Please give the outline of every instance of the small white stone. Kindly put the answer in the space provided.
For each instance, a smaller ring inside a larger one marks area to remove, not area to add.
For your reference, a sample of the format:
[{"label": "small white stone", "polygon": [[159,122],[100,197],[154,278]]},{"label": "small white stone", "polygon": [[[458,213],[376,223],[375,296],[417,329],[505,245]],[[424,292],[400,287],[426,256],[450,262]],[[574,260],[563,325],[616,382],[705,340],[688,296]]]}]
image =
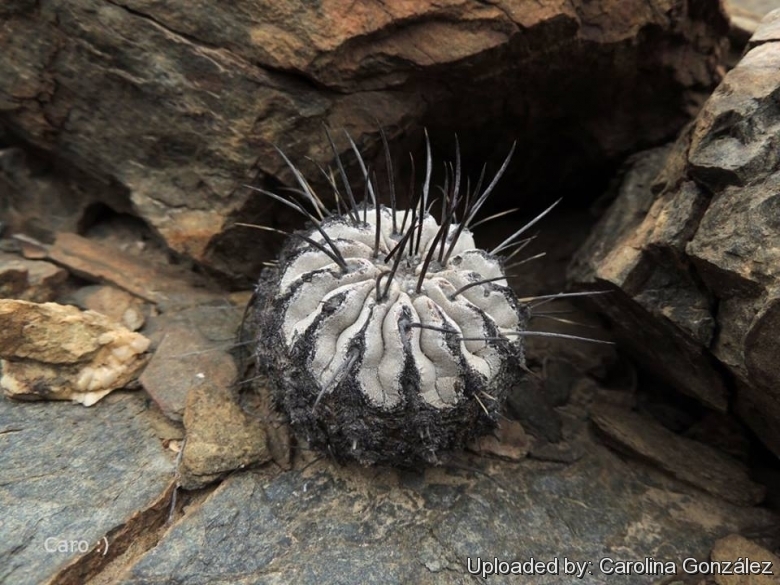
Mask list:
[{"label": "small white stone", "polygon": [[92,380],[93,375],[94,371],[92,367],[84,367],[81,371],[77,379],[76,385],[78,389],[82,391],[86,391],[89,387]]},{"label": "small white stone", "polygon": [[148,349],[151,342],[149,339],[141,335],[134,334],[130,346],[136,354],[144,353]]},{"label": "small white stone", "polygon": [[126,345],[123,345],[115,347],[111,350],[112,355],[116,357],[120,362],[125,362],[132,358],[135,354],[131,347]]}]

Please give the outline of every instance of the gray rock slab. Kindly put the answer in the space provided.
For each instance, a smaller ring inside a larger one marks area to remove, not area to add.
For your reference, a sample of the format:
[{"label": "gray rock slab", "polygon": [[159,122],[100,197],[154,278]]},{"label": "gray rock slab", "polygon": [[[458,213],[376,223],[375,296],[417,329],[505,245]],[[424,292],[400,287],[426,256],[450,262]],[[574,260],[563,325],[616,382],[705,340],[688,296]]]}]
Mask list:
[{"label": "gray rock slab", "polygon": [[229,351],[237,348],[237,335],[244,310],[221,299],[215,303],[200,304],[180,311],[167,313],[149,318],[144,332],[156,346],[153,357],[139,379],[144,388],[171,420],[181,421],[184,414],[188,392],[206,381],[218,388],[228,389],[232,387],[237,374],[236,364]]},{"label": "gray rock slab", "polygon": [[597,428],[619,447],[637,455],[678,478],[724,499],[740,505],[760,504],[765,495],[764,487],[750,480],[747,468],[735,460],[704,444],[678,435],[668,430],[654,420],[615,406],[599,406],[592,415]]},{"label": "gray rock slab", "polygon": [[143,415],[145,398],[139,394],[122,393],[109,396],[91,409],[68,403],[20,403],[0,398],[0,571],[0,583],[19,585],[48,583],[62,570],[85,555],[84,548],[104,547],[103,537],[121,526],[131,517],[158,501],[174,479],[172,458],[167,456]]},{"label": "gray rock slab", "polygon": [[[238,473],[225,480],[210,497],[175,524],[160,541],[117,580],[125,585],[142,585],[165,582],[181,585],[273,583],[472,583],[481,581],[468,573],[468,558],[485,560],[526,561],[531,557],[548,563],[558,559],[560,575],[489,577],[490,583],[653,583],[664,575],[607,575],[598,568],[602,559],[641,561],[648,557],[680,564],[687,556],[705,558],[716,539],[748,527],[764,526],[775,521],[770,513],[759,508],[737,507],[690,488],[641,464],[628,463],[583,433],[579,437],[587,454],[572,466],[527,460],[519,464],[474,457],[445,467],[412,472],[337,466],[326,459],[274,477],[260,471]],[[564,559],[589,564],[581,580],[563,574]]]}]

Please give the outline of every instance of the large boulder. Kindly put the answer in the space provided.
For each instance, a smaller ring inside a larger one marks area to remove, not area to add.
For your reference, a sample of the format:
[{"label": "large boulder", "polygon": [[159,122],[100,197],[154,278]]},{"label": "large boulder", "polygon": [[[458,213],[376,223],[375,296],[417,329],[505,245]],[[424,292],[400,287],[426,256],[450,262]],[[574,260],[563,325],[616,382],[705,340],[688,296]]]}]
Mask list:
[{"label": "large boulder", "polygon": [[627,176],[618,198],[591,234],[572,265],[570,275],[578,283],[606,282],[616,290],[609,300],[596,299],[638,357],[682,391],[713,408],[725,411],[732,402],[736,411],[773,451],[780,454],[780,334],[780,182],[778,137],[780,133],[780,9],[768,14],[754,35],[742,60],[723,80],[690,127],[670,150],[646,154]]},{"label": "large boulder", "polygon": [[[9,195],[2,214],[13,230],[44,237],[53,230],[76,231],[104,207],[143,218],[170,249],[224,275],[255,275],[277,241],[270,235],[232,227],[236,221],[250,221],[273,212],[281,225],[292,220],[275,204],[240,186],[255,172],[260,185],[290,184],[293,177],[271,145],[279,145],[315,179],[322,176],[306,157],[325,163],[333,159],[321,125],[347,129],[372,159],[380,155],[378,125],[386,128],[399,151],[418,141],[423,125],[448,148],[458,131],[466,161],[504,152],[516,137],[523,155],[512,166],[529,192],[548,192],[575,186],[637,148],[673,137],[720,79],[724,35],[728,26],[717,0],[584,0],[544,2],[454,0],[357,5],[350,2],[190,2],[182,5],[144,0],[109,3],[87,0],[33,2],[14,0],[0,8],[0,137],[0,146],[33,147],[38,158],[27,164],[9,147],[2,153],[0,185]],[[51,154],[57,162],[54,186],[41,178]],[[349,143],[339,134],[336,147],[345,153]]]}]

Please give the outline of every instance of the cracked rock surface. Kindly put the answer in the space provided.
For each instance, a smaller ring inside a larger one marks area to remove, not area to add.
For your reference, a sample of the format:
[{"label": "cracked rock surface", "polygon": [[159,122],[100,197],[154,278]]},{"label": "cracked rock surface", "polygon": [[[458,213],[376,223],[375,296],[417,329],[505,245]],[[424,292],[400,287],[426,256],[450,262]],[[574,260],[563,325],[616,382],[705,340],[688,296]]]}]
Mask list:
[{"label": "cracked rock surface", "polygon": [[109,396],[89,410],[64,403],[20,403],[0,398],[0,507],[4,511],[0,520],[0,582],[21,584],[62,583],[64,575],[78,583],[81,571],[89,573],[89,567],[104,561],[105,535],[108,541],[108,556],[121,547],[120,542],[155,529],[156,519],[144,513],[161,505],[163,519],[174,478],[173,458],[165,454],[144,415],[144,398],[138,394],[118,393]]},{"label": "cracked rock surface", "polygon": [[780,153],[778,146],[780,119],[777,97],[780,87],[780,37],[777,33],[780,9],[766,15],[738,66],[729,72],[705,105],[693,124],[667,152],[649,152],[630,170],[619,195],[578,254],[570,274],[581,283],[605,282],[617,289],[608,301],[593,299],[617,326],[626,347],[633,347],[638,358],[678,388],[713,409],[725,411],[732,402],[737,413],[776,454],[780,454],[780,377],[778,331],[780,320]]},{"label": "cracked rock surface", "polygon": [[[587,454],[571,466],[527,460],[517,464],[474,458],[462,461],[463,469],[437,468],[416,472],[340,467],[324,459],[273,478],[262,472],[237,473],[226,480],[205,501],[171,528],[154,548],[118,577],[119,584],[134,585],[159,582],[172,574],[188,585],[219,583],[474,583],[476,578],[467,572],[467,558],[526,560],[531,557],[547,562],[565,557],[593,563],[580,582],[588,584],[614,583],[650,584],[656,576],[607,576],[597,567],[601,558],[643,559],[647,556],[678,562],[689,556],[705,556],[716,538],[752,526],[766,526],[773,517],[761,509],[734,506],[695,491],[648,468],[632,466],[582,433],[579,437]],[[560,575],[535,575],[533,583],[548,584],[574,581]],[[493,577],[490,582],[517,582],[518,577]]]},{"label": "cracked rock surface", "polygon": [[[227,4],[203,0],[180,5],[144,0],[107,1],[89,0],[28,2],[16,0],[0,7],[0,119],[9,132],[0,142],[14,219],[13,229],[31,231],[37,238],[58,231],[76,231],[82,216],[98,202],[144,219],[173,251],[229,276],[260,274],[260,260],[274,241],[230,226],[269,212],[288,222],[290,216],[240,186],[255,169],[260,184],[291,179],[271,145],[279,144],[294,161],[325,160],[327,149],[320,125],[348,129],[369,154],[369,166],[374,169],[379,146],[378,123],[389,129],[392,140],[416,144],[421,136],[405,136],[423,127],[450,140],[456,119],[466,158],[504,151],[515,137],[524,155],[513,168],[530,191],[579,188],[581,175],[620,159],[639,145],[672,138],[719,79],[726,20],[716,0],[618,0],[539,2],[455,0],[395,3],[309,2],[242,2]],[[51,186],[22,164],[18,144],[32,145],[61,159],[69,169]],[[312,164],[303,175],[320,176]]]},{"label": "cracked rock surface", "polygon": [[[224,357],[193,359],[225,352],[242,314],[226,300],[150,316],[143,329],[159,350],[166,333],[178,333],[171,353],[160,353],[159,370],[144,380],[150,395],[114,393],[90,409],[68,404],[0,402],[0,504],[6,513],[0,523],[0,579],[14,584],[199,583],[478,582],[467,570],[467,557],[552,560],[567,558],[595,564],[582,583],[651,584],[656,578],[605,576],[597,567],[603,557],[630,559],[652,556],[677,562],[692,555],[704,559],[715,541],[728,535],[776,531],[778,517],[767,508],[754,507],[762,489],[746,479],[742,468],[711,452],[737,449],[735,456],[742,459],[745,436],[729,437],[719,420],[710,434],[701,426],[694,442],[628,412],[638,401],[634,375],[610,376],[616,355],[612,346],[576,345],[542,337],[529,344],[532,388],[516,387],[508,416],[526,415],[521,422],[503,419],[498,431],[470,449],[480,454],[457,453],[441,467],[405,471],[337,465],[326,456],[315,460],[304,444],[272,439],[278,428],[261,410],[250,415],[236,404],[228,368]],[[54,555],[43,548],[50,531],[74,540],[87,539],[90,551]],[[598,428],[628,456],[619,456],[595,437],[589,417],[598,418],[597,401],[619,406]],[[170,380],[192,381],[184,408],[185,430],[174,425],[164,407],[186,393],[170,385]],[[565,218],[544,231],[562,246],[577,247],[554,236],[576,223],[584,237],[583,222]],[[179,490],[172,524],[165,524],[171,504],[173,482],[196,489],[222,477],[221,483],[193,491]],[[173,459],[186,430],[182,464],[176,476]],[[561,583],[561,576],[537,576],[535,583]],[[530,275],[526,287],[544,286],[540,275]],[[102,557],[102,536],[109,540],[109,555]]]}]

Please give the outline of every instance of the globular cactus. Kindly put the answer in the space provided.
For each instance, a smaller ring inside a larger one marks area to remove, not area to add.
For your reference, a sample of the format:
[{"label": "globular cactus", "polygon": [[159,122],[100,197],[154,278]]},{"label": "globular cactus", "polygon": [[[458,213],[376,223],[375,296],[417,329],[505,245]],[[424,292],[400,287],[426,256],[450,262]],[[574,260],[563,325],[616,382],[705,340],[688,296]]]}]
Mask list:
[{"label": "globular cactus", "polygon": [[[289,236],[276,262],[263,272],[248,316],[256,325],[256,362],[267,375],[277,406],[286,413],[298,437],[340,460],[355,460],[363,464],[409,465],[421,462],[438,463],[442,452],[463,447],[468,441],[494,429],[509,390],[520,380],[524,370],[524,337],[528,334],[529,309],[506,283],[508,262],[530,239],[520,239],[554,204],[490,252],[477,248],[470,227],[510,161],[512,151],[488,186],[471,189],[463,185],[459,153],[454,165],[449,165],[438,206],[438,221],[430,212],[432,162],[428,141],[425,179],[406,210],[397,208],[389,151],[385,140],[389,180],[387,205],[382,204],[378,186],[354,142],[349,139],[362,172],[366,198],[358,204],[334,145],[341,188],[329,174],[338,209],[329,210],[290,160],[280,151],[298,181],[300,200],[262,191],[308,217],[309,227]],[[514,248],[507,258],[498,255]]]}]

